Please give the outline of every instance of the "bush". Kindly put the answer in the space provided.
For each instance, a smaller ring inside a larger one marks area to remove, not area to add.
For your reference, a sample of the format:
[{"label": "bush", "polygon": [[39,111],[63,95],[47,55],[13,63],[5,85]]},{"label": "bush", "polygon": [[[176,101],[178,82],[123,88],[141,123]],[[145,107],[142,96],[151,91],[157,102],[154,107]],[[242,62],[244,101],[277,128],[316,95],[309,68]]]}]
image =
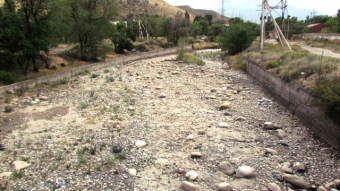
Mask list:
[{"label": "bush", "polygon": [[0,71],[0,82],[1,82],[5,85],[13,84],[13,83],[17,82],[17,79],[13,73],[1,70]]},{"label": "bush", "polygon": [[332,79],[334,80],[320,80],[317,84],[313,91],[314,94],[316,98],[316,105],[323,110],[326,116],[333,120],[336,124],[340,125],[340,85],[339,80]]},{"label": "bush", "polygon": [[204,61],[200,59],[195,55],[191,53],[183,53],[183,54],[180,60],[186,63],[196,64],[199,65],[205,65]]},{"label": "bush", "polygon": [[252,28],[248,25],[244,23],[239,23],[241,24],[235,24],[230,26],[226,31],[222,40],[222,50],[224,51],[228,51],[228,54],[233,55],[234,55],[243,51],[247,49],[252,43],[256,38],[256,36]]}]

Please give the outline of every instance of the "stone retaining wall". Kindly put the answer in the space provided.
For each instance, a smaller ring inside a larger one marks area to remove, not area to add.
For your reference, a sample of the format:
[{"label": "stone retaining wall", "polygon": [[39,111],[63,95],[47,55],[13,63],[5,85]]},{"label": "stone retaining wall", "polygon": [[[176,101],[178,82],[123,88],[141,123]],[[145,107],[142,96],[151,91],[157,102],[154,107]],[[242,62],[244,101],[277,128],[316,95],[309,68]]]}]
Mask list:
[{"label": "stone retaining wall", "polygon": [[305,34],[300,34],[297,36],[301,39],[327,39],[332,41],[336,40],[340,40],[340,34],[336,33],[303,33]]},{"label": "stone retaining wall", "polygon": [[[12,90],[23,88],[32,88],[40,84],[53,82],[72,77],[81,73],[85,72],[89,72],[97,70],[116,65],[121,64],[127,63],[133,61],[141,60],[161,56],[163,56],[176,53],[176,47],[171,49],[159,50],[149,52],[145,52],[129,56],[124,56],[119,58],[108,60],[108,61],[91,64],[65,71],[60,72],[45,76],[40,77],[33,79],[28,80],[5,86],[0,87],[0,94],[7,91]],[[191,50],[191,47],[185,47],[185,51]]]},{"label": "stone retaining wall", "polygon": [[305,124],[313,131],[329,143],[334,147],[340,149],[340,127],[335,124],[323,115],[323,113],[316,108],[312,106],[313,101],[314,97],[310,94],[296,85],[291,83],[287,83],[281,78],[267,71],[259,66],[255,64],[250,61],[246,61],[247,63],[247,73],[251,76],[262,85],[278,100],[292,112],[296,116],[300,118],[304,124]]}]

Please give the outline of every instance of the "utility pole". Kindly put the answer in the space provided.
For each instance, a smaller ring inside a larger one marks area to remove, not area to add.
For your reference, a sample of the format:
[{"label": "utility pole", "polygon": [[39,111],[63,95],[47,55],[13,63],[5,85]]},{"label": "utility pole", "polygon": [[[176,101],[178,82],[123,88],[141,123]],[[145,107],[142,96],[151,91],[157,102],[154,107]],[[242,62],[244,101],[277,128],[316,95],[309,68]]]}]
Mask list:
[{"label": "utility pole", "polygon": [[[286,5],[286,0],[285,1],[285,3],[283,3],[283,0],[279,0],[281,1],[277,5],[273,7],[269,6],[268,1],[266,0],[262,0],[262,7],[261,26],[261,48],[262,50],[264,45],[265,31],[265,20],[267,12],[268,12],[272,19],[276,33],[282,47],[284,46],[284,43],[282,42],[286,42],[285,43],[291,51],[293,51],[292,50],[285,36],[279,26],[272,12],[272,9],[279,9],[279,8],[283,10],[282,17],[282,21],[284,24],[284,12],[287,6]],[[288,14],[288,18],[289,20],[289,16]],[[288,37],[288,32],[287,35]]]},{"label": "utility pole", "polygon": [[221,2],[221,17],[225,16],[225,3],[228,1],[224,0],[219,1]]}]

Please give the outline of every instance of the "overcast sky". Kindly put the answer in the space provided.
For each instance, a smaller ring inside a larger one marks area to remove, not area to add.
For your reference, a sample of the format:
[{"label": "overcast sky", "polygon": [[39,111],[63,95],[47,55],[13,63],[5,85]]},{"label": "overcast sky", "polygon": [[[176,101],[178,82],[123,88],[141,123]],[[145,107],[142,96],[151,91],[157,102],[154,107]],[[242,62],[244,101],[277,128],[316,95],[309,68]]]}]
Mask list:
[{"label": "overcast sky", "polygon": [[[289,12],[289,6],[301,9],[310,9],[315,10],[318,14],[322,14],[335,15],[340,7],[340,0],[287,0],[288,8]],[[241,14],[246,9],[260,9],[260,5],[263,0],[226,0],[225,7],[226,12],[225,16],[236,16]],[[192,7],[197,9],[220,10],[221,8],[221,0],[163,0],[172,5],[188,5]],[[280,2],[280,0],[268,0],[269,4],[273,6]]]}]

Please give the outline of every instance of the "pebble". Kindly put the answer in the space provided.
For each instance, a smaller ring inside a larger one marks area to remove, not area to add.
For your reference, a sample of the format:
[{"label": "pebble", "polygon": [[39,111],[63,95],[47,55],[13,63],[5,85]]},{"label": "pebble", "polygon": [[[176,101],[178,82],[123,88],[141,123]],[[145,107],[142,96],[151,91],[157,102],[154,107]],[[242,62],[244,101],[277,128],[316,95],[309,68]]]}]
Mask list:
[{"label": "pebble", "polygon": [[2,172],[1,174],[0,172],[0,177],[10,177],[12,173],[13,172]]},{"label": "pebble", "polygon": [[167,95],[165,93],[161,93],[159,96],[159,98],[165,98]]},{"label": "pebble", "polygon": [[280,187],[276,184],[274,183],[269,183],[268,186],[269,191],[281,191]]},{"label": "pebble", "polygon": [[299,162],[295,162],[293,165],[293,170],[301,172],[305,172],[306,170],[306,166],[303,164]]},{"label": "pebble", "polygon": [[43,101],[47,101],[48,99],[48,97],[44,96],[40,96],[39,99]]},{"label": "pebble", "polygon": [[202,157],[202,153],[200,152],[191,152],[191,157],[194,158],[201,158]]},{"label": "pebble", "polygon": [[267,129],[273,129],[274,125],[272,122],[265,122],[264,124],[264,128]]},{"label": "pebble", "polygon": [[276,150],[269,148],[265,148],[265,153],[268,154],[274,155],[278,155],[278,152]]},{"label": "pebble", "polygon": [[187,140],[194,140],[195,138],[193,134],[190,134],[187,136]]},{"label": "pebble", "polygon": [[220,106],[220,110],[223,110],[231,108],[231,103],[229,102],[225,102]]},{"label": "pebble", "polygon": [[164,88],[161,86],[156,87],[157,90],[160,90]]},{"label": "pebble", "polygon": [[198,177],[198,176],[197,172],[196,172],[192,170],[191,170],[187,172],[185,176],[187,177],[185,178],[189,178],[188,179],[193,181],[194,180]]},{"label": "pebble", "polygon": [[228,128],[229,127],[228,123],[219,123],[218,127],[219,126],[221,128]]},{"label": "pebble", "polygon": [[284,138],[286,135],[284,131],[280,129],[277,130],[279,138]]},{"label": "pebble", "polygon": [[326,187],[320,186],[317,188],[317,191],[328,191],[328,189],[324,188]]},{"label": "pebble", "polygon": [[12,94],[16,93],[13,91],[15,90],[7,90],[7,93]]},{"label": "pebble", "polygon": [[141,140],[137,140],[139,141],[136,141],[135,145],[139,148],[143,148],[147,145],[145,141]]},{"label": "pebble", "polygon": [[224,161],[220,163],[219,166],[220,171],[229,176],[232,176],[233,175],[235,171],[233,167],[229,162],[225,161]]},{"label": "pebble", "polygon": [[309,189],[310,187],[310,185],[302,178],[295,175],[293,175],[285,174],[283,177],[284,180],[289,183],[296,187],[303,189]]},{"label": "pebble", "polygon": [[130,111],[135,111],[135,108],[133,106],[129,106],[128,109]]},{"label": "pebble", "polygon": [[286,173],[291,174],[293,174],[294,173],[292,169],[287,167],[282,167],[281,170]]},{"label": "pebble", "polygon": [[157,159],[155,162],[155,164],[163,165],[168,163],[168,159],[160,158],[161,159]]},{"label": "pebble", "polygon": [[198,191],[198,189],[195,184],[192,183],[187,181],[183,181],[181,185],[181,188],[186,191]]},{"label": "pebble", "polygon": [[128,173],[132,176],[136,176],[137,174],[137,170],[135,169],[128,169]]},{"label": "pebble", "polygon": [[22,169],[28,168],[28,167],[32,165],[28,163],[23,161],[15,161],[12,163],[14,170],[18,171]]},{"label": "pebble", "polygon": [[255,176],[255,172],[254,168],[253,168],[249,166],[243,166],[239,167],[236,171],[236,177],[239,178],[253,178]]},{"label": "pebble", "polygon": [[221,183],[220,183],[218,187],[218,191],[232,191],[232,186],[229,184],[225,182]]}]

